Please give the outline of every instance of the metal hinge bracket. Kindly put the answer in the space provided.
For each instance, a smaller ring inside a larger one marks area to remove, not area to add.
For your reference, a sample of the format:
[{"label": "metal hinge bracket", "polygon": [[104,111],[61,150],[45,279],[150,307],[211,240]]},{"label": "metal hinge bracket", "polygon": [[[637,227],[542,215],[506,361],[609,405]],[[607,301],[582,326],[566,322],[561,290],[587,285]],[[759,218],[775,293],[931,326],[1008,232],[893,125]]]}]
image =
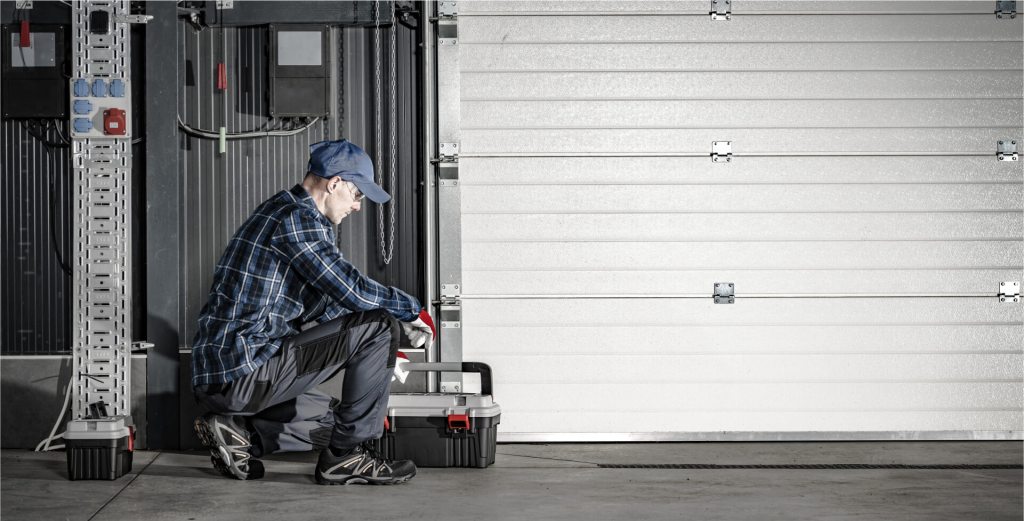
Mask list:
[{"label": "metal hinge bracket", "polygon": [[216,0],[216,9],[221,10],[229,9],[233,9],[234,0]]},{"label": "metal hinge bracket", "polygon": [[715,141],[712,145],[712,150],[711,157],[713,162],[731,162],[732,154],[731,141]]},{"label": "metal hinge bracket", "polygon": [[453,1],[442,1],[438,3],[438,13],[437,36],[439,45],[457,45],[458,41],[458,26],[457,22],[458,14],[457,2]]},{"label": "metal hinge bracket", "polygon": [[114,18],[115,23],[142,24],[146,24],[155,17],[152,15],[116,15]]},{"label": "metal hinge bracket", "polygon": [[458,3],[455,1],[442,1],[438,3],[438,15],[440,18],[451,19],[457,18],[458,14]]},{"label": "metal hinge bracket", "polygon": [[1006,282],[1001,282],[998,295],[1000,302],[1007,303],[1018,303],[1020,300],[1020,281],[1008,281]]},{"label": "metal hinge bracket", "polygon": [[446,284],[441,284],[440,306],[441,310],[440,322],[442,328],[461,328],[461,284],[457,283],[448,283]]},{"label": "metal hinge bracket", "polygon": [[1002,18],[1007,17],[1012,19],[1016,17],[1016,0],[1005,1],[1001,0],[996,2],[996,9],[995,13],[997,18]]},{"label": "metal hinge bracket", "polygon": [[439,162],[453,163],[458,162],[459,150],[459,143],[440,143],[439,148]]},{"label": "metal hinge bracket", "polygon": [[1018,161],[1018,154],[1015,140],[1008,141],[1002,140],[997,142],[997,159],[1000,161]]},{"label": "metal hinge bracket", "polygon": [[711,7],[710,16],[712,20],[731,20],[731,0],[712,0]]},{"label": "metal hinge bracket", "polygon": [[735,298],[734,287],[734,283],[714,283],[714,304],[733,304]]},{"label": "metal hinge bracket", "polygon": [[33,9],[33,1],[29,0],[19,0],[15,2],[15,9],[22,10],[28,10]]}]

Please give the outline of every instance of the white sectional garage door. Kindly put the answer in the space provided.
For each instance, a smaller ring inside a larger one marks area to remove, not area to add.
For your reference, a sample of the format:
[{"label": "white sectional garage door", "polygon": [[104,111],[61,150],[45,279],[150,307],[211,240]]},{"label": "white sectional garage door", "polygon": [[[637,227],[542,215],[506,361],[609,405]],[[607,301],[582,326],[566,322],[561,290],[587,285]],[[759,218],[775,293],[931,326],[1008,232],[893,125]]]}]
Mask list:
[{"label": "white sectional garage door", "polygon": [[[734,2],[731,20],[712,21],[708,2],[459,2],[458,29],[464,359],[492,364],[503,440],[1020,438],[1022,418],[1022,305],[999,302],[999,282],[1022,280],[1022,162],[996,160],[998,140],[1022,141],[1022,17],[998,19],[994,2]],[[715,304],[711,296],[718,282],[734,283],[735,304]],[[714,141],[731,142],[732,161],[712,162]]]}]

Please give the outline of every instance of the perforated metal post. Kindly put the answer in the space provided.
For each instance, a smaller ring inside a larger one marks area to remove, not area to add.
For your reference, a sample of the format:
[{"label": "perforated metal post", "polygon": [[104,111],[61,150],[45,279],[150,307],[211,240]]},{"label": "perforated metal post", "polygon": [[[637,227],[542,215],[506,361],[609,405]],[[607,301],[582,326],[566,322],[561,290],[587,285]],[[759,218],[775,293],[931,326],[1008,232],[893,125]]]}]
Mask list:
[{"label": "perforated metal post", "polygon": [[[72,419],[81,419],[87,415],[89,403],[104,401],[111,416],[130,414],[131,298],[130,248],[131,148],[130,29],[124,21],[129,13],[128,1],[87,2],[75,1],[72,8],[72,76],[71,80],[72,162],[74,179],[73,256],[73,348]],[[99,26],[90,31],[91,15],[95,12],[107,12],[96,16],[96,21],[105,20],[108,28],[104,33]]]}]

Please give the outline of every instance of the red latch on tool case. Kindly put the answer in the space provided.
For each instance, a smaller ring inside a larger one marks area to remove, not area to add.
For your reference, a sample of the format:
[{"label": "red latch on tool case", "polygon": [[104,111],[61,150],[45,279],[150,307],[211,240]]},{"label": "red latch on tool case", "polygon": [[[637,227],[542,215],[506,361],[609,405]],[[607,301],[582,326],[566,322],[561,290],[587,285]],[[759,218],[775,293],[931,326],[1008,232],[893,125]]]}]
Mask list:
[{"label": "red latch on tool case", "polygon": [[448,428],[451,430],[455,430],[459,429],[468,430],[470,427],[470,421],[468,415],[464,414],[450,414],[447,418]]},{"label": "red latch on tool case", "polygon": [[103,128],[106,135],[126,135],[126,114],[124,110],[114,108],[103,111]]},{"label": "red latch on tool case", "polygon": [[132,453],[134,450],[135,434],[135,430],[134,426],[129,426],[129,434],[127,442],[127,450]]}]

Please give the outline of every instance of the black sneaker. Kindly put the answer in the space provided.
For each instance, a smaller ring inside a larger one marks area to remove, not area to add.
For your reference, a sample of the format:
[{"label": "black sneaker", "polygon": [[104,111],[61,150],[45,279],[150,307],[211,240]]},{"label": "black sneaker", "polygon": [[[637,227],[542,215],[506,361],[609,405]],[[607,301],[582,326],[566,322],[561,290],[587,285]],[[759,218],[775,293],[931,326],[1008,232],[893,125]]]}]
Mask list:
[{"label": "black sneaker", "polygon": [[408,460],[393,461],[385,459],[367,442],[336,456],[330,448],[323,449],[319,456],[315,472],[316,482],[325,485],[367,484],[380,485],[400,484],[407,481],[417,474],[415,464]]},{"label": "black sneaker", "polygon": [[219,472],[227,477],[243,480],[261,479],[266,471],[261,461],[252,458],[249,449],[251,445],[249,440],[247,431],[240,421],[236,421],[233,417],[207,413],[194,421],[194,429],[201,443],[210,450],[212,463]]}]

